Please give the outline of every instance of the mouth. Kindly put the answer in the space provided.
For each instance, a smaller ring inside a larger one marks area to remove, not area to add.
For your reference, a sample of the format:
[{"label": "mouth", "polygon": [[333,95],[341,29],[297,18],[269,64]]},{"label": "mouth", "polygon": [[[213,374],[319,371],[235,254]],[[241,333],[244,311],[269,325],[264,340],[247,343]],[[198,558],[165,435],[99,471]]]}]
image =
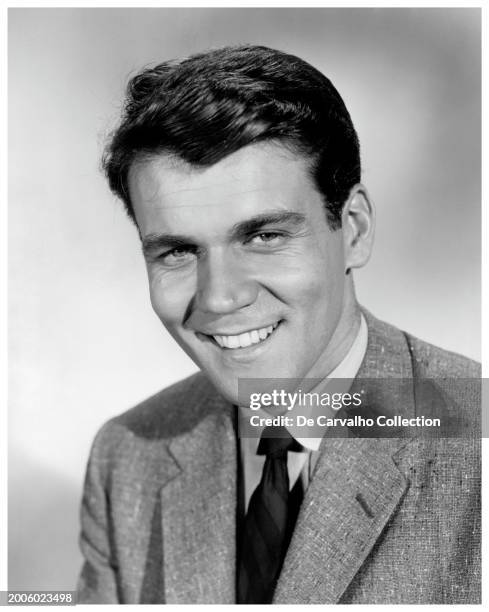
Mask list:
[{"label": "mouth", "polygon": [[247,348],[253,345],[261,344],[269,340],[282,321],[277,321],[277,322],[266,327],[258,328],[236,335],[207,335],[207,337],[211,339],[221,348],[227,350],[233,350]]}]

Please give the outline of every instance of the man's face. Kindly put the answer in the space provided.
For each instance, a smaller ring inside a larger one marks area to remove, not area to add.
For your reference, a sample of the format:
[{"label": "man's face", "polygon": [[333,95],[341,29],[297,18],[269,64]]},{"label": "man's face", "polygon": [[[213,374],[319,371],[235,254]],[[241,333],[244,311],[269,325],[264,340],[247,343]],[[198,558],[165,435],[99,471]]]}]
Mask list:
[{"label": "man's face", "polygon": [[342,230],[331,232],[326,219],[323,199],[310,178],[307,159],[293,154],[279,145],[261,143],[245,147],[208,168],[197,169],[165,154],[133,164],[129,177],[130,193],[145,253],[153,308],[171,335],[230,401],[237,402],[237,378],[287,378],[324,377],[337,364],[352,322],[345,322],[345,257]]}]

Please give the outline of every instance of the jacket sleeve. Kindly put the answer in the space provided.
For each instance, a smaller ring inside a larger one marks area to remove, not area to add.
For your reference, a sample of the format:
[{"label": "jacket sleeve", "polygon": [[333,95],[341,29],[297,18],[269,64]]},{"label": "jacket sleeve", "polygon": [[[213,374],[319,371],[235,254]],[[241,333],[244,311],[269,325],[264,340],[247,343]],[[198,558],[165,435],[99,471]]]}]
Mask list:
[{"label": "jacket sleeve", "polygon": [[77,587],[78,595],[77,601],[81,604],[119,604],[117,589],[117,569],[111,548],[110,525],[110,507],[106,486],[108,471],[107,449],[109,445],[109,423],[98,432],[92,447],[87,467],[82,498],[80,515],[81,521],[81,530],[79,542],[84,561]]}]

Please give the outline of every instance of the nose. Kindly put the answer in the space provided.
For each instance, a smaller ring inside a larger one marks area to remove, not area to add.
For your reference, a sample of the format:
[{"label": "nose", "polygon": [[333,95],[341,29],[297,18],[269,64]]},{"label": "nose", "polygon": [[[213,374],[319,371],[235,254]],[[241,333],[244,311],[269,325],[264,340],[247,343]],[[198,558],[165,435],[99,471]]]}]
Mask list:
[{"label": "nose", "polygon": [[226,314],[247,306],[253,303],[256,299],[258,291],[258,285],[243,268],[232,254],[223,250],[210,252],[199,262],[198,277],[198,284],[196,296],[196,305],[201,311],[214,314]]}]

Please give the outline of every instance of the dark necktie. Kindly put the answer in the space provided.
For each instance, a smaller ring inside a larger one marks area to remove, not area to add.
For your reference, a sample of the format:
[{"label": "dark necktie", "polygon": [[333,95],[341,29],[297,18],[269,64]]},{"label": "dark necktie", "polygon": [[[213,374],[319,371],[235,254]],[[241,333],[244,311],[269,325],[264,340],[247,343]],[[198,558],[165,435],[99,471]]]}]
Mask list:
[{"label": "dark necktie", "polygon": [[300,451],[303,447],[282,427],[267,427],[261,437],[257,453],[266,455],[261,480],[250,500],[244,524],[239,552],[237,603],[255,604],[271,602],[276,584],[293,530],[303,494],[301,476],[289,494],[289,481],[287,465],[287,454],[289,450]]}]

